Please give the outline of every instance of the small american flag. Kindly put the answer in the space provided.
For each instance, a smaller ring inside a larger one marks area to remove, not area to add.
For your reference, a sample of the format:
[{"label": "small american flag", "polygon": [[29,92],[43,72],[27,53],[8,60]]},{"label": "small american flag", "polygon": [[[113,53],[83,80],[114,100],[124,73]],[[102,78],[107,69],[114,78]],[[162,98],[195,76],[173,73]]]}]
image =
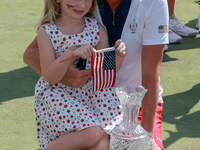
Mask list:
[{"label": "small american flag", "polygon": [[158,27],[159,33],[167,33],[168,31],[167,25],[161,25]]},{"label": "small american flag", "polygon": [[104,51],[98,52],[97,50],[97,55],[95,58],[91,57],[91,66],[92,70],[93,84],[93,91],[102,90],[106,88],[109,88],[114,86],[116,78],[116,73],[115,56],[115,49],[111,51]]}]

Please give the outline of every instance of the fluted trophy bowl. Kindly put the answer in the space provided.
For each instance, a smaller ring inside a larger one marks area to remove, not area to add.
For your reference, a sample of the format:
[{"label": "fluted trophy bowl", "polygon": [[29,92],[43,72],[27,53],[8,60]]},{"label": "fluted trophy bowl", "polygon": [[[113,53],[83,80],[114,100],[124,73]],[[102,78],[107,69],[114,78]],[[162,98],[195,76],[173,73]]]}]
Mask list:
[{"label": "fluted trophy bowl", "polygon": [[149,133],[145,131],[143,127],[140,124],[138,120],[138,114],[141,103],[147,91],[143,86],[138,86],[134,88],[130,86],[124,86],[120,87],[117,87],[115,90],[123,108],[123,119],[121,123],[119,125],[112,133],[110,137],[110,150],[150,150],[150,138]]},{"label": "fluted trophy bowl", "polygon": [[147,89],[146,89],[142,86],[138,86],[134,88],[133,88],[130,86],[121,86],[123,87],[119,87],[115,88],[116,93],[123,107],[124,106],[133,107],[138,106],[138,107],[140,106],[143,99],[147,91]]}]

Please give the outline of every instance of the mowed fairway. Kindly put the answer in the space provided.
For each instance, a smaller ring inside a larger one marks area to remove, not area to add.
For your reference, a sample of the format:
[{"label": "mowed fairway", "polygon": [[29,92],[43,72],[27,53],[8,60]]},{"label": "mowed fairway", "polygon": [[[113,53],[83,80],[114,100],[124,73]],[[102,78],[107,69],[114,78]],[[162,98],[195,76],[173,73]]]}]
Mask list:
[{"label": "mowed fairway", "polygon": [[[27,47],[36,35],[36,25],[43,12],[43,0],[13,0],[1,0],[0,3],[0,64],[0,133],[0,150],[38,150],[39,146],[36,134],[34,106],[34,87],[39,77],[32,69],[23,63],[23,53]],[[200,146],[200,78],[200,34],[193,38],[184,37],[182,42],[179,44],[168,44],[169,49],[164,55],[161,71],[161,85],[164,90],[163,97],[164,101],[163,120],[162,132],[164,145],[166,150],[198,150]],[[197,1],[193,0],[176,0],[175,9],[175,13],[177,17],[184,21],[183,23],[190,27],[195,28],[196,23],[199,12],[199,7]]]}]

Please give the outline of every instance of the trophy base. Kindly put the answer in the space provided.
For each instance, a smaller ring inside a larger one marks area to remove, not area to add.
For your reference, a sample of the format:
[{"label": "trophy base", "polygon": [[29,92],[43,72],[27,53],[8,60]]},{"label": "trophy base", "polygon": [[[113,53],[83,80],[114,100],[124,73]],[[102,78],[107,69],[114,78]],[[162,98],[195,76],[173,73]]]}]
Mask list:
[{"label": "trophy base", "polygon": [[122,139],[122,140],[114,138],[115,137],[111,137],[110,142],[110,150],[150,150],[150,144],[149,139],[144,138],[142,139],[133,140],[127,139]]}]

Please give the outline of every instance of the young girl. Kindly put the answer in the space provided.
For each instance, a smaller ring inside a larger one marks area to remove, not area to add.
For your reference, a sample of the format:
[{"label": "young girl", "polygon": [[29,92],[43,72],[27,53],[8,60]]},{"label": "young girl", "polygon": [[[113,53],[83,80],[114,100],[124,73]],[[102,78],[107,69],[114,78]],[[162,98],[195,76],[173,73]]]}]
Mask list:
[{"label": "young girl", "polygon": [[[45,0],[45,11],[38,32],[37,40],[39,49],[42,75],[35,87],[35,102],[34,100],[36,116],[37,136],[41,149],[49,150],[62,149],[68,150],[95,149],[95,150],[102,149],[109,149],[109,135],[114,127],[121,121],[121,106],[113,88],[105,89],[101,91],[92,92],[92,77],[87,84],[80,88],[71,88],[59,82],[65,74],[72,60],[71,57],[81,57],[87,60],[86,70],[91,68],[90,59],[93,54],[94,58],[96,54],[96,50],[108,47],[108,38],[105,29],[93,18],[94,14],[95,0]],[[118,70],[122,62],[126,52],[125,44],[119,40],[115,43],[116,51],[116,70]],[[69,57],[69,60],[61,62],[61,60],[68,59]]]}]

